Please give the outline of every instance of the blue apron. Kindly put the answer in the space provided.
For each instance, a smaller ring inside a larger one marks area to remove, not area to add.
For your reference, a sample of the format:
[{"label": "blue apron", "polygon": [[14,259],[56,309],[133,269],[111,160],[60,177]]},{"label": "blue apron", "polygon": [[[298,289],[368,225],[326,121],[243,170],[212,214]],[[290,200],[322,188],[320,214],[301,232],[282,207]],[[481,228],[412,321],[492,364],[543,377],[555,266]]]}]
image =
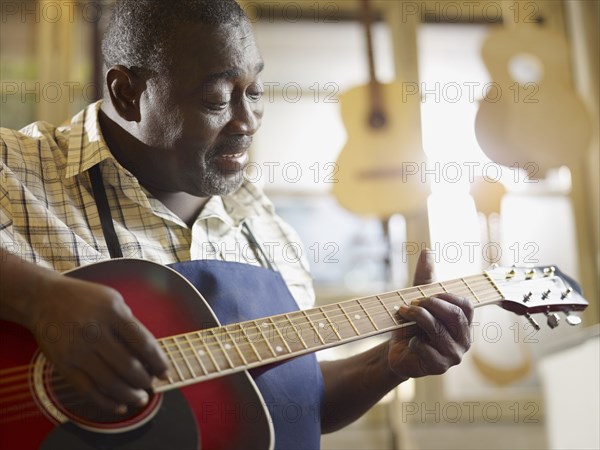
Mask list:
[{"label": "blue apron", "polygon": [[[185,277],[205,298],[223,325],[299,310],[298,306],[280,274],[274,270],[240,263],[215,260],[193,260],[169,265]],[[320,410],[323,393],[323,383],[321,370],[314,354],[294,358],[282,364],[255,369],[250,372],[262,395],[273,421],[276,449],[320,449]],[[89,170],[92,186],[109,252],[112,258],[122,257],[121,249],[115,232],[98,165]],[[270,267],[269,260],[245,223],[245,230],[251,245],[259,252],[266,264]]]}]

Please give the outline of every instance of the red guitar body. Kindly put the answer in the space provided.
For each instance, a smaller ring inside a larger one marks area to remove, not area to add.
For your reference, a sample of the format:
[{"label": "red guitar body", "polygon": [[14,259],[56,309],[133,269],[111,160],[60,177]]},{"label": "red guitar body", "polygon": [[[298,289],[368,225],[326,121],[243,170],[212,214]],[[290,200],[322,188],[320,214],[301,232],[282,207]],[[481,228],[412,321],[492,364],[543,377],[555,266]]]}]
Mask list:
[{"label": "red guitar body", "polygon": [[[29,331],[13,323],[2,321],[0,325],[0,396],[2,403],[0,414],[0,449],[197,449],[272,448],[273,432],[268,411],[256,386],[246,371],[188,386],[161,394],[155,394],[147,406],[126,416],[97,418],[95,411],[79,416],[70,411],[52,405],[59,397],[60,386],[49,376],[53,368],[40,355],[35,341]],[[175,271],[159,265],[142,261],[114,260],[107,264],[101,263],[76,269],[66,275],[114,287],[121,293],[136,317],[158,338],[194,331],[218,325],[217,320],[207,303],[191,284]],[[72,333],[67,324],[59,324],[38,332],[44,339],[98,339],[93,327]]]}]

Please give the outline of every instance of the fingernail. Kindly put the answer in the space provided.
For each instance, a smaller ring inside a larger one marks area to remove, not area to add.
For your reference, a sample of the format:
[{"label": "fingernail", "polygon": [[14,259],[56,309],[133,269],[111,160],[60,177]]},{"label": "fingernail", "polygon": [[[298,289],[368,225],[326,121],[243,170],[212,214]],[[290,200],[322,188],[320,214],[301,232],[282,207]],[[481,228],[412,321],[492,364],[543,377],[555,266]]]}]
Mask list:
[{"label": "fingernail", "polygon": [[418,341],[416,335],[409,340],[409,342],[408,346],[410,351],[414,353],[415,351],[415,346],[417,345]]},{"label": "fingernail", "polygon": [[399,309],[399,312],[405,314],[409,312],[410,311],[410,307],[405,305],[401,305]]},{"label": "fingernail", "polygon": [[149,397],[147,392],[145,391],[141,391],[140,394],[140,398],[138,402],[138,406],[144,406],[148,403]]},{"label": "fingernail", "polygon": [[421,302],[421,300],[417,299],[411,301],[411,305],[418,306]]},{"label": "fingernail", "polygon": [[127,410],[127,406],[123,404],[119,405],[115,408],[116,413],[120,415],[126,414]]},{"label": "fingernail", "polygon": [[168,381],[168,373],[166,372],[163,373],[158,376],[158,378],[163,381]]}]

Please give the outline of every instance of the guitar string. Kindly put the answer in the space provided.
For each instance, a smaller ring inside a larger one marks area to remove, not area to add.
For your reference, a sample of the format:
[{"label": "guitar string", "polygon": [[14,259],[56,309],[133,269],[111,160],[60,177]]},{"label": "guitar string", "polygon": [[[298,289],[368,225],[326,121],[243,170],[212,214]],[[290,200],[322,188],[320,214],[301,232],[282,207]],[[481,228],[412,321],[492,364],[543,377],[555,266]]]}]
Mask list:
[{"label": "guitar string", "polygon": [[[21,408],[24,406],[30,406],[36,409],[28,413],[30,415],[35,414],[39,414],[38,406],[32,399],[30,401],[24,404],[22,403],[13,407],[3,408],[4,413],[5,413],[16,408]],[[70,388],[70,394],[61,396],[61,399],[63,402],[74,397],[81,397],[68,385],[63,385],[62,387],[63,389],[59,388],[53,390],[57,392],[65,389],[66,388]],[[396,328],[401,328],[408,325],[412,324],[412,322],[405,322]],[[475,305],[476,307],[485,305],[480,303]],[[0,422],[5,422],[5,419],[0,419]],[[59,373],[57,378],[61,378]],[[27,396],[31,399],[30,395]],[[201,382],[201,379],[197,380]]]},{"label": "guitar string", "polygon": [[[376,305],[379,309],[384,308],[384,312],[375,312],[388,317],[391,312],[389,308],[402,301],[406,304],[417,299],[438,295],[446,292],[425,293],[419,292],[407,293],[403,296],[397,295],[397,290],[375,296],[359,298],[335,304],[326,305],[308,310],[300,318],[301,322],[297,326],[304,331],[314,330],[317,323],[314,319],[323,322],[340,320],[344,323],[359,323],[351,319],[355,313],[361,313],[359,320],[368,319],[371,314],[362,308],[370,308]],[[206,337],[193,338],[183,344],[187,344],[187,342],[203,344],[202,351],[207,346],[218,349],[224,341],[220,341],[215,337],[208,334],[214,331],[222,330],[219,335],[237,334],[241,331],[261,331],[257,323],[267,323],[268,327],[286,324],[283,328],[294,328],[296,318],[292,319],[285,317],[294,314],[298,315],[298,310],[285,314],[281,314],[269,317],[200,330],[193,332],[161,338],[167,351],[172,350],[176,353],[181,353],[176,343],[164,342],[166,340],[193,334],[206,333]],[[475,297],[469,287],[461,287],[461,289],[452,289],[452,293],[473,297],[476,303],[482,301],[480,295],[491,295],[483,301],[500,300],[501,296],[494,287],[487,283],[485,290],[480,290]],[[390,297],[383,297],[390,294],[394,295],[394,302],[390,302]],[[479,289],[478,284],[471,284],[471,288]],[[329,308],[335,308],[337,313],[330,313]],[[418,294],[412,298],[407,296],[411,294]],[[271,320],[271,325],[264,321]],[[337,308],[340,308],[341,312],[337,312]],[[250,325],[244,329],[243,325]],[[306,324],[306,329],[302,328]]]},{"label": "guitar string", "polygon": [[[425,289],[438,285],[447,290],[448,288],[441,283],[435,283],[417,288],[410,288],[403,290],[406,297],[402,295],[402,291],[391,291],[373,296],[364,297],[343,302],[305,310],[302,316],[302,323],[298,326],[307,325],[309,330],[313,327],[315,318],[329,320],[344,319],[344,323],[350,320],[349,314],[360,312],[361,306],[372,307],[368,303],[375,303],[377,307],[390,307],[384,303],[389,303],[390,297],[384,297],[391,294],[397,300],[409,301],[429,296],[434,296],[445,292],[423,293]],[[279,325],[283,322],[294,325],[291,320],[288,316],[299,313],[296,310],[289,313],[232,324],[203,329],[196,332],[184,333],[159,339],[159,341],[163,341],[166,350],[174,349],[178,352],[177,344],[164,343],[164,340],[201,332],[207,332],[211,330],[222,330],[226,332],[235,332],[240,330],[231,330],[232,327],[248,325],[243,331],[252,331],[252,327],[256,330],[260,330],[256,323],[263,319],[279,320]],[[490,286],[488,280],[481,280],[466,287],[461,284],[460,290],[449,287],[455,294],[465,294],[473,297],[476,301],[480,301],[469,287],[478,289],[481,284],[486,285],[486,291],[480,291],[481,296],[490,291],[495,292],[494,288]],[[199,337],[187,341],[192,343],[201,342],[215,347],[220,344],[216,338],[208,338],[213,342],[206,342],[206,338]],[[327,309],[337,306],[341,308],[346,307],[341,313],[332,314]],[[0,374],[17,371],[19,369],[14,367],[9,369],[0,370]],[[448,285],[452,282],[457,283],[462,283],[462,279],[445,283]],[[20,366],[25,370],[29,370],[29,365]],[[416,297],[407,297],[415,293]],[[7,379],[0,380],[0,384]]]},{"label": "guitar string", "polygon": [[[306,351],[317,351],[316,347],[323,347],[319,342],[315,347],[303,344],[305,348],[298,350],[292,350],[290,347],[290,352],[282,354],[265,357],[261,356],[257,348],[263,345],[263,354],[265,350],[264,344],[269,345],[268,341],[275,341],[272,339],[264,338],[264,333],[261,333],[261,338],[255,342],[245,341],[235,343],[237,347],[236,349],[238,353],[248,355],[248,350],[251,348],[258,358],[254,361],[247,362],[244,357],[239,357],[240,363],[236,364],[231,364],[219,355],[214,355],[217,364],[212,364],[215,370],[207,370],[203,368],[200,362],[193,364],[199,372],[202,372],[200,376],[196,375],[193,366],[190,370],[190,360],[196,359],[196,350],[190,346],[178,349],[179,356],[172,353],[165,347],[165,343],[159,341],[169,357],[171,366],[168,371],[173,372],[173,369],[177,370],[182,363],[188,364],[188,369],[183,372],[189,372],[192,378],[180,376],[178,371],[179,382],[188,379],[200,378],[212,374],[232,370],[237,367],[241,367],[259,363],[267,363],[264,361],[275,361],[288,358],[295,353]],[[377,333],[379,330],[372,324],[373,328],[368,331],[362,331],[347,337],[347,332],[353,329],[357,332],[353,325],[357,325],[362,328],[359,323],[351,321],[348,316],[361,309],[347,310],[347,314],[340,315],[345,318],[343,326],[336,330],[335,334],[340,338],[333,341],[328,340],[334,334],[330,331],[328,336],[326,336],[327,344],[339,344],[343,343],[342,341],[368,333]],[[379,321],[384,317],[388,322],[390,317],[394,321],[393,324],[386,324],[383,328],[382,334],[387,329],[391,330],[405,323],[399,323],[397,318],[396,320],[388,309],[387,311],[380,311],[372,313],[372,318]],[[306,337],[305,331],[315,332],[315,336],[320,335],[313,323],[308,322],[304,322],[296,327],[292,326],[295,334],[303,340],[302,336]],[[225,356],[225,351],[223,348],[223,340],[217,338],[216,335],[212,335],[212,342],[207,342],[204,339],[205,348],[214,347],[219,347]],[[5,401],[14,399],[20,388],[26,385],[17,385],[13,384],[0,390],[1,393],[4,394],[9,391],[16,391],[12,397],[4,397]],[[53,374],[53,387],[57,389],[62,386],[56,384],[56,380],[63,377],[58,374]],[[25,373],[20,377],[11,377],[15,382],[19,378],[29,378],[29,374]],[[276,327],[280,327],[282,322],[277,323],[273,321],[272,325]],[[258,325],[253,323],[255,330],[260,332]],[[279,339],[284,343],[283,333]],[[323,318],[327,315],[323,313]],[[306,327],[301,326],[306,324]],[[325,339],[322,343],[325,344]],[[343,334],[345,337],[341,337]],[[62,380],[66,383],[66,380]]]},{"label": "guitar string", "polygon": [[[410,301],[420,298],[432,296],[447,292],[448,288],[451,283],[462,283],[459,289],[469,296],[474,297],[469,287],[477,287],[483,284],[488,289],[490,285],[487,279],[479,280],[474,284],[467,285],[465,289],[465,282],[467,278],[482,277],[482,275],[473,275],[459,280],[452,280],[440,283],[433,283],[417,287],[412,287],[396,291],[390,291],[372,296],[368,296],[349,300],[335,304],[325,305],[321,307],[312,308],[308,310],[304,310],[307,314],[311,312],[315,312],[319,315],[323,314],[322,309],[339,305],[355,306],[359,304],[365,305],[365,302],[373,301],[379,306],[381,306],[381,302],[389,300],[389,298],[380,298],[391,295],[403,301],[403,294],[408,295],[418,294],[416,296],[408,299]],[[21,368],[28,371],[29,365],[24,365],[0,370],[0,375],[4,375],[11,372],[17,371]],[[423,293],[422,291],[438,285],[446,291],[437,291],[433,293]],[[224,325],[198,331],[205,331],[211,329],[217,329],[229,327],[236,324]],[[327,317],[334,319],[341,318],[345,318],[345,313]],[[269,319],[269,317],[241,322],[239,324],[256,322],[262,319]],[[284,317],[285,314],[281,314],[270,317],[274,319]],[[184,335],[190,333],[182,333],[182,334],[160,339],[166,339]],[[452,293],[459,294],[458,290],[451,287]],[[293,314],[298,312],[296,310],[286,314]],[[174,343],[169,345],[176,347]],[[302,318],[311,318],[310,316]],[[289,320],[285,317],[283,320]],[[200,339],[195,340],[200,342]]]},{"label": "guitar string", "polygon": [[[382,333],[389,331],[392,331],[392,329],[397,329],[408,326],[413,324],[413,322],[406,321],[400,323],[396,322],[388,331],[387,326]],[[255,363],[260,362],[260,365],[271,363],[274,357],[270,357],[262,361],[255,361]],[[78,397],[78,394],[71,388],[69,394],[66,398],[71,398]],[[380,316],[389,317],[388,312],[376,312],[373,317]],[[234,367],[228,367],[230,368],[220,369],[212,373],[222,373],[236,368]],[[185,379],[186,378],[182,378],[174,382],[177,383],[194,379],[194,378]],[[292,356],[289,354],[287,355],[281,355],[280,359],[286,359]],[[314,329],[310,324],[306,323],[305,324],[309,325],[308,330]],[[243,370],[243,364],[237,367],[239,370]],[[53,368],[45,368],[47,374]],[[184,361],[185,358],[178,358],[177,361]],[[346,326],[349,331],[353,327],[346,325]],[[199,377],[195,378],[200,379],[207,374],[204,374]],[[190,348],[184,350],[190,350],[194,353],[194,349]],[[63,384],[58,387],[69,387]],[[55,392],[57,391],[57,387],[52,387]],[[61,400],[65,400],[65,396],[61,396]],[[219,361],[223,363],[225,360],[224,358]],[[355,310],[360,312],[360,309]],[[250,344],[243,343],[249,346]],[[61,381],[65,381],[64,379]],[[216,345],[219,346],[219,344]]]},{"label": "guitar string", "polygon": [[[183,354],[182,353],[183,358],[171,358],[175,363],[183,361],[185,361],[187,352],[188,353],[191,349],[193,356],[194,349],[190,347],[191,348],[184,349],[184,350],[186,354]],[[389,314],[386,310],[386,312],[380,312],[374,313],[374,318],[378,318],[378,316],[385,316],[386,318],[390,315]],[[53,387],[55,391],[56,392],[60,391],[61,386],[62,387],[69,387],[68,384],[63,386],[54,384]],[[235,367],[230,367],[228,368],[215,371],[211,373],[216,373],[225,371],[235,369]],[[398,328],[398,325],[403,326],[404,326],[409,323],[407,322],[406,322],[399,324],[397,322],[391,327],[394,328]],[[61,378],[60,374],[57,374],[54,371],[53,376],[53,377],[55,381]],[[285,358],[286,357],[285,353],[284,355],[280,355],[280,357],[278,358],[269,357],[267,360],[268,361],[272,359],[282,359],[281,357]],[[309,323],[304,323],[309,326],[308,327],[307,329],[311,329],[315,330],[313,326]],[[222,341],[221,343],[216,342],[212,344],[216,344],[217,346],[222,345]],[[248,343],[244,342],[244,343],[248,347],[252,345],[248,342]],[[352,328],[350,327],[352,326],[344,325],[344,326],[348,329]],[[199,377],[194,377],[196,378],[200,378],[208,374],[203,374]],[[178,383],[182,381],[186,381],[186,380],[182,378],[181,380],[176,382]],[[262,362],[259,360],[256,361],[249,364],[252,364],[258,362]],[[221,363],[225,361],[221,358],[219,358]],[[344,316],[346,315],[342,314],[339,316],[346,317]],[[383,300],[390,300],[388,299],[380,299]],[[360,309],[355,310],[360,312]],[[379,302],[380,298],[376,300]],[[185,372],[189,372],[192,373],[189,370]],[[216,337],[215,336],[215,341],[217,341]],[[351,311],[352,314],[355,311]],[[62,379],[62,381],[67,381],[63,379]],[[194,379],[193,377],[189,380]],[[377,331],[375,330],[377,329],[373,330],[371,331]],[[347,323],[350,324],[350,321]],[[332,343],[335,344],[335,341]],[[54,376],[55,373],[57,376]],[[374,297],[373,300],[375,300]],[[346,320],[348,320],[347,317]],[[14,386],[13,389],[14,391]]]},{"label": "guitar string", "polygon": [[[343,313],[338,315],[327,315],[327,310],[319,311],[319,308],[316,309],[319,314],[319,318],[329,318],[335,320],[340,317],[344,317],[344,329],[349,331],[353,324],[358,324],[360,327],[360,324],[351,320],[348,316],[356,312],[360,312],[362,307],[357,303],[350,306],[358,309],[346,309],[346,314]],[[298,335],[302,335],[301,331],[302,332],[307,331],[316,331],[314,322],[310,320],[311,315],[309,317],[309,321],[304,321],[300,324],[295,327],[292,324],[292,328],[298,330]],[[216,336],[212,336],[209,343],[205,337],[204,342],[207,346],[212,346],[213,348],[222,347],[223,341],[218,339]],[[284,315],[280,316],[273,316],[273,319],[279,319],[278,323],[274,320],[271,324],[275,326],[280,326],[284,322],[291,323],[290,319]],[[168,347],[174,347],[174,345],[167,345],[166,347],[164,342],[159,341],[163,346],[168,353],[171,358],[175,362],[180,362],[184,361],[184,358],[178,358],[180,357],[173,358],[174,355],[170,351]],[[372,298],[370,300],[378,303],[378,306],[384,307],[383,302],[388,301],[389,304],[389,298],[378,299]],[[381,315],[386,317],[386,320],[391,311],[387,310],[388,311],[379,312],[375,313],[378,314],[373,318],[380,318]],[[261,337],[259,340],[252,342],[258,345],[262,344],[270,340]],[[186,353],[186,356],[189,356],[189,351],[195,352],[195,350],[189,346],[183,349]],[[253,323],[257,321],[251,321],[252,327],[256,331],[261,331],[257,324]],[[242,342],[242,344],[248,347],[252,345],[248,340]],[[1,390],[4,392],[8,389],[14,390],[14,386]],[[245,331],[252,331],[248,326]],[[29,369],[29,366],[22,366],[27,370]],[[11,379],[17,379],[17,377],[11,377]],[[376,328],[370,331],[377,331]],[[235,333],[237,330],[230,330]],[[392,327],[398,324],[397,322],[392,326]],[[358,335],[366,333],[364,331]],[[494,290],[489,289],[490,293]],[[335,304],[333,305],[326,305],[329,306],[336,306]],[[315,315],[311,316],[314,320]],[[197,339],[196,341],[201,341],[201,339]],[[178,353],[181,353],[178,348]],[[272,357],[267,358],[272,360]]]},{"label": "guitar string", "polygon": [[[321,320],[337,321],[337,319],[343,318],[345,323],[357,323],[350,320],[350,315],[361,311],[361,306],[371,307],[366,302],[374,302],[379,307],[387,309],[384,313],[380,313],[386,316],[392,312],[388,310],[389,306],[384,303],[389,303],[390,298],[380,298],[389,294],[398,294],[396,290],[376,296],[362,298],[348,301],[337,304],[329,305],[319,308],[314,308],[306,312],[313,312],[312,316],[308,314],[302,316],[303,319],[307,319],[295,327],[293,321],[298,319],[291,320],[286,316],[294,312],[262,319],[272,319],[271,324],[276,327],[285,322],[287,323],[286,328],[290,326],[295,329],[300,329],[297,331],[316,331],[314,320],[317,316]],[[224,333],[229,334],[233,333],[236,334],[240,331],[248,332],[257,331],[262,334],[257,322],[261,319],[251,321],[247,321],[240,323],[222,327],[215,327],[211,329],[206,329],[195,332],[174,336],[170,336],[166,338],[161,338],[159,341],[169,356],[173,357],[171,350],[177,348],[177,353],[181,353],[176,344],[169,344],[164,342],[165,339],[172,339],[176,337],[181,336],[214,330],[224,330],[228,327],[230,328]],[[213,347],[213,349],[222,346],[223,342],[215,336],[210,337],[198,338],[186,340],[186,344],[192,344],[199,342],[203,342],[205,348]],[[346,309],[341,314],[328,314],[327,308],[335,307],[346,303],[350,303]],[[424,298],[420,291],[418,296],[413,298],[402,298],[398,295],[399,300],[414,300],[418,298]],[[470,289],[466,289],[461,286],[461,291],[468,295],[470,294]],[[253,342],[258,344],[262,341],[269,341],[263,337]],[[493,287],[486,290],[497,294]],[[250,327],[242,328],[242,324],[250,324]],[[234,327],[239,326],[239,330],[231,330],[232,325]],[[176,362],[181,362],[185,358],[176,358]],[[250,342],[243,341],[242,344],[250,346]],[[189,345],[185,350],[195,350]],[[29,370],[29,366],[22,366],[24,370]],[[458,294],[463,294],[457,290],[452,290]],[[440,293],[428,294],[428,296],[439,294]],[[229,339],[235,344],[238,345],[233,339]],[[481,291],[480,295],[488,294]],[[15,368],[11,368],[10,371],[15,371]],[[0,382],[6,382],[6,378]],[[393,300],[398,300],[395,296]],[[16,377],[10,377],[11,380]],[[302,327],[306,324],[306,328]],[[414,294],[417,292],[411,292]],[[280,340],[285,341],[285,339]]]}]

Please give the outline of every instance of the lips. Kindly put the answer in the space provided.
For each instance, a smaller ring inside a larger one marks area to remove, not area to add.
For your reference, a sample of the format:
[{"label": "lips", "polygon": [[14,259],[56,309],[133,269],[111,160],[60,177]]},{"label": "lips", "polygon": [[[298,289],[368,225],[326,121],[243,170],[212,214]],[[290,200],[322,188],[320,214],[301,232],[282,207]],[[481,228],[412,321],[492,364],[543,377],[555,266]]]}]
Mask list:
[{"label": "lips", "polygon": [[242,170],[248,161],[249,157],[247,149],[244,149],[235,153],[222,153],[218,154],[213,158],[218,168],[223,172],[238,172]]}]

